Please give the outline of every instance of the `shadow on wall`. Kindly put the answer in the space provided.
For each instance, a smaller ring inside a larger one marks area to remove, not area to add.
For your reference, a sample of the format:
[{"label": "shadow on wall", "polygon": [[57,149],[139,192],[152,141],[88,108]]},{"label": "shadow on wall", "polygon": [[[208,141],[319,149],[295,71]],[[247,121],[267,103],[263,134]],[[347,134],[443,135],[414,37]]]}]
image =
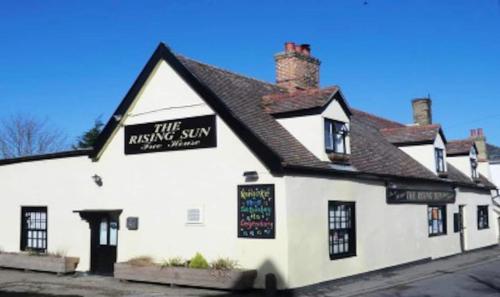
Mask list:
[{"label": "shadow on wall", "polygon": [[[257,269],[259,272],[260,276],[264,275],[265,283],[265,289],[258,289],[243,291],[233,291],[223,292],[219,294],[209,295],[204,296],[219,297],[235,297],[242,296],[249,297],[266,296],[264,297],[283,296],[293,296],[292,292],[288,291],[278,291],[278,287],[283,285],[285,283],[283,277],[278,271],[278,270],[270,260],[265,260]],[[237,281],[236,287],[240,286],[240,282],[245,282],[247,281],[242,279]]]}]

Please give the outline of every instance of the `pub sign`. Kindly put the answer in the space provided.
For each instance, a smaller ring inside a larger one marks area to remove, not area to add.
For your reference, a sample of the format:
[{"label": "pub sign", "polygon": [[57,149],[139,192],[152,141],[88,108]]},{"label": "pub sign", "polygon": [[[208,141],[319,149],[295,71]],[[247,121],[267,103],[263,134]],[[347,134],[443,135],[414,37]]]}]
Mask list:
[{"label": "pub sign", "polygon": [[125,126],[125,154],[137,154],[153,152],[183,150],[216,147],[217,142],[216,129],[216,122],[215,115],[203,116],[155,122]]},{"label": "pub sign", "polygon": [[422,188],[416,189],[414,188],[400,187],[394,184],[389,184],[386,189],[386,199],[388,204],[397,204],[401,203],[418,204],[439,203],[443,204],[455,202],[456,195],[455,191],[451,188],[447,189],[441,188]]}]

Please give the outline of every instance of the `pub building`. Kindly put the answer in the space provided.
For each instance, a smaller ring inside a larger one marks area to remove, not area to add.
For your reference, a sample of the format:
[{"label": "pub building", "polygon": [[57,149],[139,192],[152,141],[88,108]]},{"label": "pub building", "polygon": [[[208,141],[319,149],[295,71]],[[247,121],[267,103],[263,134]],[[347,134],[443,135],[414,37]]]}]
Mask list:
[{"label": "pub building", "polygon": [[488,162],[479,158],[476,144],[469,141],[458,150],[446,137],[440,125],[433,123],[430,98],[413,99],[413,124],[403,124],[352,108],[338,86],[319,88],[320,61],[311,55],[311,46],[286,42],[284,51],[275,55],[276,83],[268,83],[205,64],[175,53],[162,43],[157,48],[106,125],[92,149],[0,160],[1,204],[0,245],[3,251],[65,252],[69,256],[80,257],[79,270],[97,274],[111,274],[115,263],[146,255],[158,260],[174,257],[190,258],[198,251],[209,260],[224,257],[236,260],[242,268],[257,269],[256,289],[264,287],[266,274],[274,274],[280,289],[301,287],[400,265],[439,258],[498,244],[498,229],[491,192],[496,188],[488,179]]}]

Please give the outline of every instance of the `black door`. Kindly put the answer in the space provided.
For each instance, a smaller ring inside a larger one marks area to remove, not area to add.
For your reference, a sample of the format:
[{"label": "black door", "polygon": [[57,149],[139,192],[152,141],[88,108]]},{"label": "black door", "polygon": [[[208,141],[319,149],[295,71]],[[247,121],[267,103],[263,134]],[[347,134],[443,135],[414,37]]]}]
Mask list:
[{"label": "black door", "polygon": [[118,232],[118,224],[117,220],[112,218],[109,214],[94,214],[89,221],[91,232],[91,265],[90,269],[91,273],[105,275],[112,275],[114,271],[114,263],[116,262],[117,254]]}]

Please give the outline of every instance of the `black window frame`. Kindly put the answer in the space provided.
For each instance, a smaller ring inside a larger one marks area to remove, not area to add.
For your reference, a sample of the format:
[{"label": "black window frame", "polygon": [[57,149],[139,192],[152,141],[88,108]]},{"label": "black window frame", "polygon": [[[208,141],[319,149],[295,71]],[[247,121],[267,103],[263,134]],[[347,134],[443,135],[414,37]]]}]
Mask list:
[{"label": "black window frame", "polygon": [[436,170],[438,173],[442,173],[446,172],[446,169],[444,157],[444,149],[440,148],[435,148],[435,156],[436,166]]},{"label": "black window frame", "polygon": [[[46,253],[48,246],[48,208],[45,206],[21,206],[21,227],[20,250],[23,251],[32,251],[40,253]],[[27,216],[29,212],[35,214],[35,220],[37,220],[37,214],[45,213],[45,222],[40,218],[38,222],[36,221],[34,222],[35,226],[34,228],[28,226]],[[42,247],[36,247],[30,246],[30,240],[41,240],[42,244],[41,243]],[[30,232],[35,233],[36,231],[36,236],[29,236]],[[45,228],[41,228],[43,222]]]},{"label": "black window frame", "polygon": [[[347,201],[328,201],[328,245],[330,260],[334,260],[339,259],[356,256],[356,212],[355,208],[356,204],[355,202]],[[345,222],[347,227],[341,228],[336,228],[336,224],[342,224],[342,215],[336,222],[335,211],[339,207],[347,207],[348,211],[348,217]],[[335,233],[339,233],[343,235],[348,233],[348,242],[342,241],[337,243],[339,247],[342,245],[342,249],[346,249],[346,244],[347,242],[347,251],[334,253],[334,246],[335,244],[333,240]],[[334,215],[332,217],[332,211]]]},{"label": "black window frame", "polygon": [[[489,206],[487,205],[478,205],[477,208],[477,226],[478,230],[490,229],[489,228]],[[483,226],[481,226],[481,218],[484,217],[484,222],[487,223]]]},{"label": "black window frame", "polygon": [[[447,209],[446,205],[428,205],[427,211],[428,231],[429,237],[434,237],[438,236],[447,235]],[[441,218],[435,219],[432,218],[432,209],[433,209],[435,208],[439,209],[441,214]],[[433,221],[438,221],[438,231],[434,232],[433,228],[434,226]],[[439,222],[441,222],[442,227],[442,231],[439,231]]]},{"label": "black window frame", "polygon": [[[347,144],[346,142],[348,134],[347,123],[335,120],[324,118],[324,141],[325,151],[328,153],[334,153],[339,154],[348,155],[347,148]],[[336,151],[337,146],[336,143],[336,135],[340,135],[342,139],[343,145],[343,151]],[[331,148],[328,147],[328,143],[327,138],[331,138],[331,142],[332,146]],[[337,125],[341,126],[342,128],[338,130]]]}]

